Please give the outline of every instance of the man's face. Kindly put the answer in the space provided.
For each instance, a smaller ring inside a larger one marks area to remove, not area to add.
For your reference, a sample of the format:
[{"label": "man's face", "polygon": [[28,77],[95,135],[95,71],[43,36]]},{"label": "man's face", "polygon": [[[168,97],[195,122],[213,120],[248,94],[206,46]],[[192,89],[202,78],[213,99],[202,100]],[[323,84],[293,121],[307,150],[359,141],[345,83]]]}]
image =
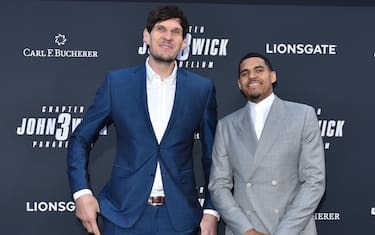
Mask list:
[{"label": "man's face", "polygon": [[276,81],[276,73],[270,70],[262,58],[256,57],[251,57],[241,62],[240,67],[240,74],[239,78],[238,83],[239,88],[249,101],[256,103],[260,102],[262,100],[271,94],[273,90],[272,84]]},{"label": "man's face", "polygon": [[156,23],[150,33],[145,29],[143,35],[144,41],[149,47],[151,57],[155,60],[161,62],[165,62],[169,63],[174,62],[180,50],[186,49],[186,43],[183,37],[183,30],[180,24],[180,19],[170,19]]}]

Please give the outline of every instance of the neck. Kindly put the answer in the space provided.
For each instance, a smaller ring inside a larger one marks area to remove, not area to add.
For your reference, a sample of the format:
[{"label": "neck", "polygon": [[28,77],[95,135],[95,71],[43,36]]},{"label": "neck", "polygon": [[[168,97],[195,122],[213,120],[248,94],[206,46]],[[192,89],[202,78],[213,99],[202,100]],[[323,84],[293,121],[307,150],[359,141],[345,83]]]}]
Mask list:
[{"label": "neck", "polygon": [[149,63],[150,67],[154,70],[154,72],[160,76],[162,80],[163,80],[171,74],[174,68],[175,64],[175,62],[168,62],[155,60],[153,57],[150,57],[149,59]]}]

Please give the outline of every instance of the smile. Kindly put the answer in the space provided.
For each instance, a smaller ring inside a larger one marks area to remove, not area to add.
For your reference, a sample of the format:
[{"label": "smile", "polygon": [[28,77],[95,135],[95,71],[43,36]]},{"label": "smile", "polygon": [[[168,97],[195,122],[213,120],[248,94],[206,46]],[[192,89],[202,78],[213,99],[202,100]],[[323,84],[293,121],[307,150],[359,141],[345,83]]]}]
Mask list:
[{"label": "smile", "polygon": [[258,87],[261,83],[258,81],[252,81],[248,83],[248,87],[255,88],[253,87]]}]

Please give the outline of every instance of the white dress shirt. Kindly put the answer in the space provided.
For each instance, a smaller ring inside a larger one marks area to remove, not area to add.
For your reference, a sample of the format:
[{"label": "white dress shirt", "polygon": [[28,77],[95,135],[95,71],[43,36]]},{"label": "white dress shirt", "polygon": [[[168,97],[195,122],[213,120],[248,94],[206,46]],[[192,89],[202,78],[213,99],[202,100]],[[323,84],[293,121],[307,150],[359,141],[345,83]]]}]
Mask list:
[{"label": "white dress shirt", "polygon": [[[162,80],[160,76],[154,72],[148,63],[148,58],[146,61],[146,79],[147,97],[148,109],[150,118],[153,128],[155,134],[159,145],[167,127],[171,114],[173,106],[175,94],[176,86],[176,82],[177,64],[175,64],[173,71],[169,76]],[[162,179],[161,175],[159,161],[157,166],[153,185],[150,196],[165,196],[163,189]]]},{"label": "white dress shirt", "polygon": [[253,122],[253,124],[258,140],[260,139],[263,128],[269,112],[273,102],[275,98],[275,96],[272,92],[271,95],[270,95],[263,100],[258,103],[254,103],[249,101],[249,107],[251,118]]}]

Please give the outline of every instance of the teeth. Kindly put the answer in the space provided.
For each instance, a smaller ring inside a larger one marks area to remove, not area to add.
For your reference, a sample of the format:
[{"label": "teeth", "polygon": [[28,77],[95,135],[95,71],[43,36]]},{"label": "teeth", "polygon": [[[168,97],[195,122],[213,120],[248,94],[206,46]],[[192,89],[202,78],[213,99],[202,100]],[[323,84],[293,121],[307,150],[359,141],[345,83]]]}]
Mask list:
[{"label": "teeth", "polygon": [[255,87],[259,85],[260,83],[257,81],[252,81],[254,82],[250,82],[248,86],[253,87]]}]

